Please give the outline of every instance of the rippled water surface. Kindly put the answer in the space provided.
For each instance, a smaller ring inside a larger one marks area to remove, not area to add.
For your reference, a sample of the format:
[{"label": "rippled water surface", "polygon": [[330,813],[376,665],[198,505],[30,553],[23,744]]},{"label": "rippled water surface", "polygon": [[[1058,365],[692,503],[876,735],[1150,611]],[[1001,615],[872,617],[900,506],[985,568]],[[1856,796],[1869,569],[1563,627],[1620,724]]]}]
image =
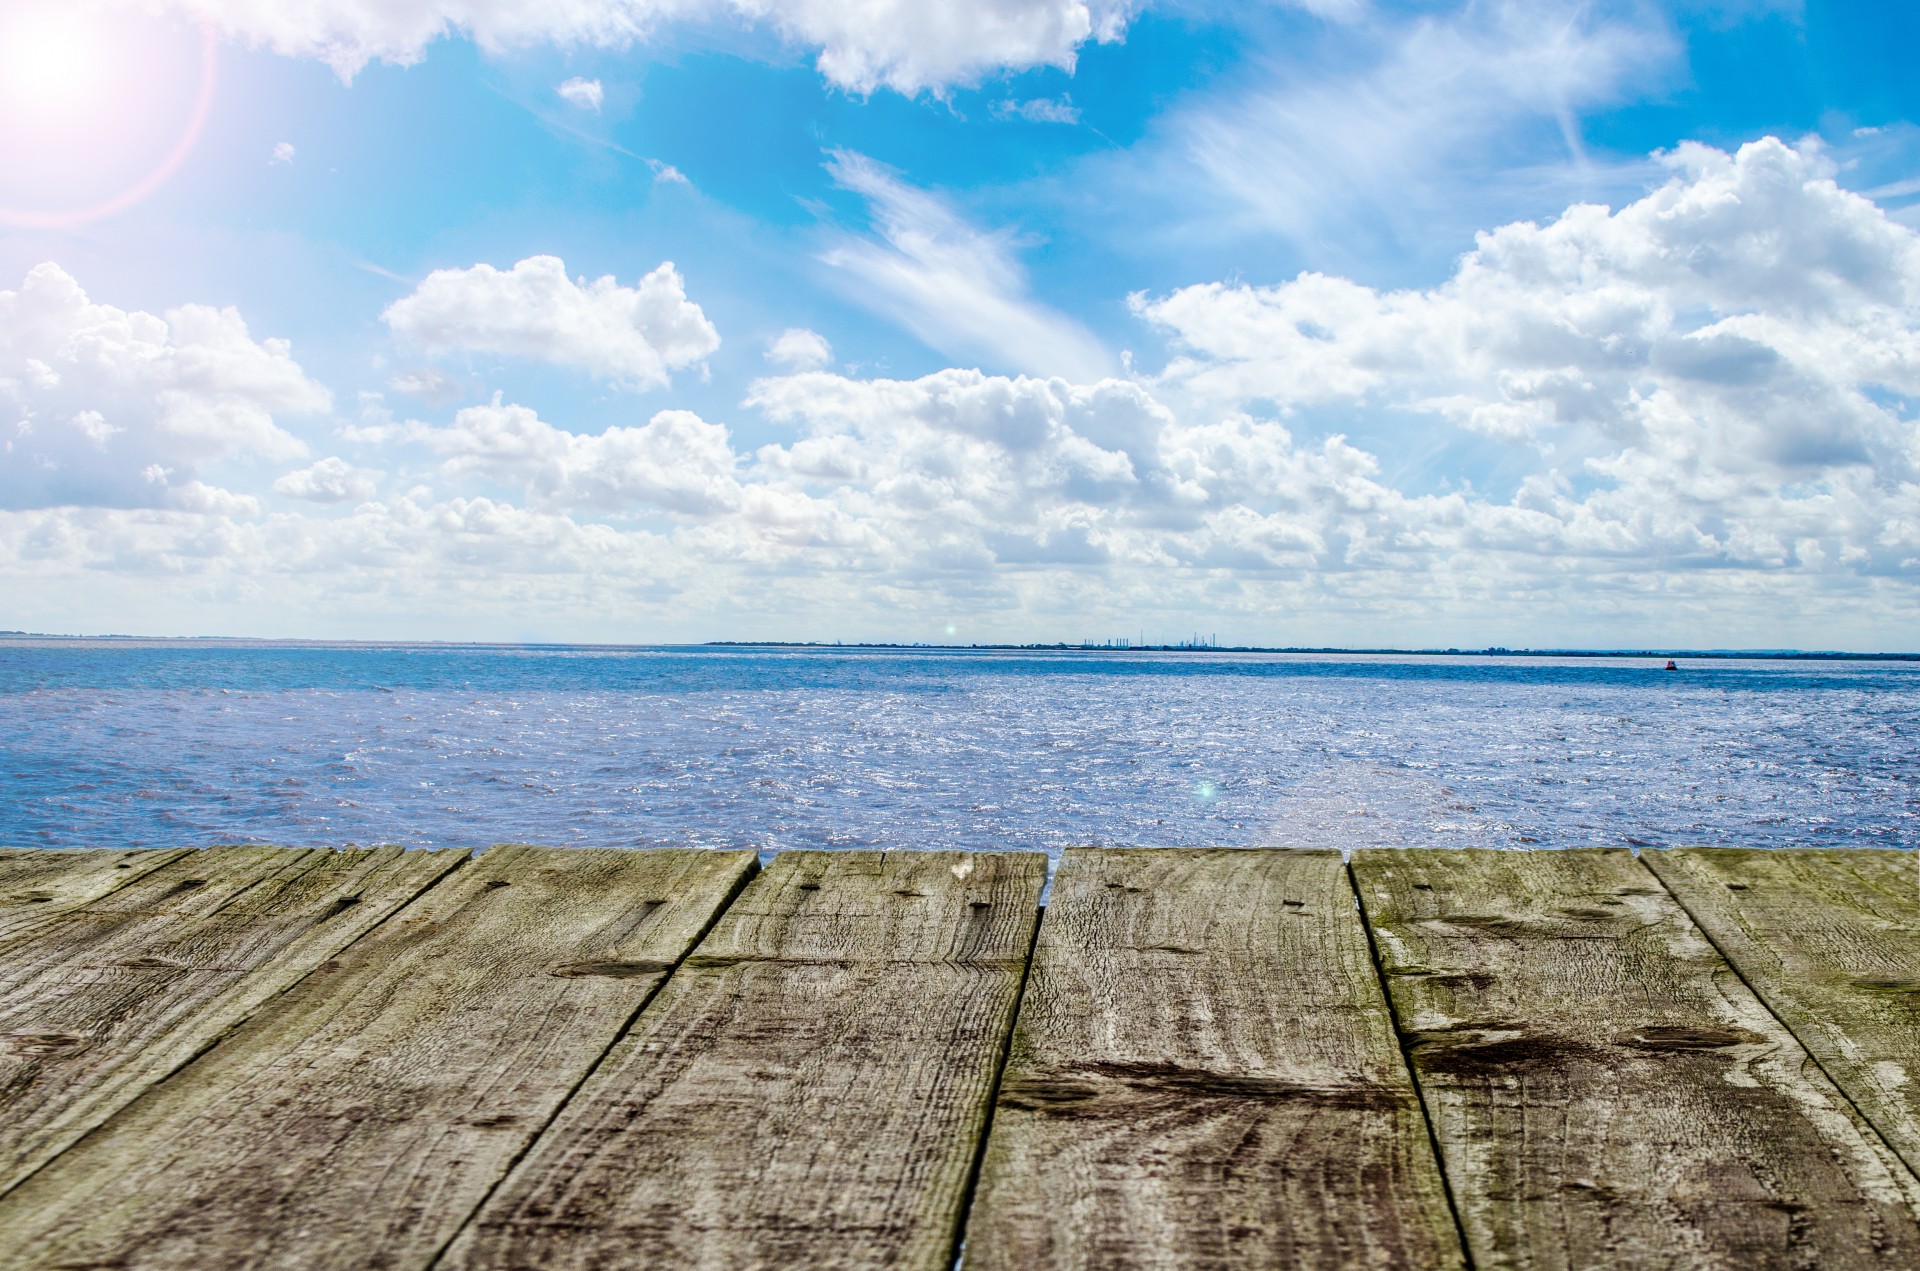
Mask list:
[{"label": "rippled water surface", "polygon": [[477,845],[510,840],[563,844],[839,847],[1059,848],[1076,844],[1548,847],[1676,843],[1920,847],[1920,666],[1908,663],[1701,661],[1670,674],[1648,661],[1132,653],[229,645],[181,643],[0,641],[0,844],[56,846],[140,846],[213,843]]}]

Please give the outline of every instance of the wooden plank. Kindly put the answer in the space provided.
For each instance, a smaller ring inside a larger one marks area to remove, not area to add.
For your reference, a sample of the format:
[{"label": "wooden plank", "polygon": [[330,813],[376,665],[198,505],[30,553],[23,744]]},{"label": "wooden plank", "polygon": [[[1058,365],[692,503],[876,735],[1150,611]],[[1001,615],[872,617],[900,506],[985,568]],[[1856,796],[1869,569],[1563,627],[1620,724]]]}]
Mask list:
[{"label": "wooden plank", "polygon": [[1641,858],[1670,889],[1752,988],[1788,1026],[1910,1167],[1920,1172],[1920,857],[1909,851],[1685,849],[1643,853]]},{"label": "wooden plank", "polygon": [[1066,852],[1042,926],[999,1097],[965,1250],[968,1271],[1037,1268],[1441,1268],[1462,1266],[1459,1240],[1414,1087],[1403,1060],[1340,854],[1320,851],[1159,849]]},{"label": "wooden plank", "polygon": [[1854,1268],[1920,1265],[1920,1187],[1785,1029],[1740,982],[1656,879],[1624,850],[1544,852],[1370,850],[1358,853],[1352,865],[1476,1267]]},{"label": "wooden plank", "polygon": [[193,851],[46,924],[7,948],[0,964],[0,1192],[6,1191],[151,1085],[177,1069],[268,1000],[360,936],[464,859],[461,854],[406,852],[393,848],[341,852],[230,847]]},{"label": "wooden plank", "polygon": [[85,849],[0,849],[0,951],[17,938],[30,938],[32,931],[53,917],[89,903],[175,859],[192,849],[91,850]]},{"label": "wooden plank", "polygon": [[755,867],[754,852],[496,848],[308,976],[206,1055],[148,1094],[0,1202],[0,1228],[11,1237],[0,1267],[106,1266],[157,1268],[426,1268]]},{"label": "wooden plank", "polygon": [[1038,853],[785,852],[749,886],[454,1244],[443,1264],[450,1268],[708,1267],[946,1268],[1030,947],[1046,862]]}]

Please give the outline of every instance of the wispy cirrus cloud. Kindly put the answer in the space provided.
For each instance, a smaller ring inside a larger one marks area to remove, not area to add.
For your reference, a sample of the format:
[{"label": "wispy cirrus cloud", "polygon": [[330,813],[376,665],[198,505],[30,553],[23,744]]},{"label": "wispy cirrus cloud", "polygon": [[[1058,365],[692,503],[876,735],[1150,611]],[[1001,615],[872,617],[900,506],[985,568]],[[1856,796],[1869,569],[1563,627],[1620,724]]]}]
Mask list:
[{"label": "wispy cirrus cloud", "polygon": [[942,197],[904,182],[893,170],[851,151],[834,151],[827,166],[838,185],[865,198],[876,237],[842,234],[820,259],[858,285],[851,290],[858,299],[901,324],[930,347],[956,359],[981,358],[1005,368],[1084,381],[1097,379],[1115,370],[1115,359],[1084,326],[1030,296],[1026,274],[1015,255],[1012,232],[985,230],[967,221]]},{"label": "wispy cirrus cloud", "polygon": [[1555,0],[1531,5],[1505,0],[1397,22],[1375,14],[1336,30],[1311,60],[1285,49],[1255,63],[1259,72],[1206,94],[1171,119],[1158,170],[1185,174],[1189,216],[1231,223],[1240,232],[1281,235],[1329,260],[1444,247],[1449,252],[1475,229],[1523,207],[1550,213],[1571,198],[1637,192],[1650,170],[1638,157],[1621,165],[1589,155],[1581,130],[1581,113],[1659,82],[1681,64],[1679,40],[1656,13],[1611,17],[1589,5]]},{"label": "wispy cirrus cloud", "polygon": [[1077,124],[1082,116],[1080,110],[1072,104],[1069,96],[1064,94],[1059,98],[1042,98],[1019,101],[1008,99],[995,104],[991,111],[994,118],[1005,121],[1018,119],[1031,123]]}]

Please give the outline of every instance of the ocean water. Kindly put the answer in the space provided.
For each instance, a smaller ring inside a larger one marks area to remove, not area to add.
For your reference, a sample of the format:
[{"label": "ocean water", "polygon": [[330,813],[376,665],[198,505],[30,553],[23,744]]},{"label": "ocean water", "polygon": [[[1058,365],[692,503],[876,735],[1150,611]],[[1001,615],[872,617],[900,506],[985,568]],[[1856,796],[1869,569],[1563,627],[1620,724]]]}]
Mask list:
[{"label": "ocean water", "polygon": [[1590,845],[1920,846],[1920,664],[1700,660],[1673,674],[1646,660],[820,649],[372,646],[0,640],[0,845],[118,847],[233,843],[478,846],[507,840],[561,845],[1060,849],[1073,845],[1243,845],[1549,848]]}]

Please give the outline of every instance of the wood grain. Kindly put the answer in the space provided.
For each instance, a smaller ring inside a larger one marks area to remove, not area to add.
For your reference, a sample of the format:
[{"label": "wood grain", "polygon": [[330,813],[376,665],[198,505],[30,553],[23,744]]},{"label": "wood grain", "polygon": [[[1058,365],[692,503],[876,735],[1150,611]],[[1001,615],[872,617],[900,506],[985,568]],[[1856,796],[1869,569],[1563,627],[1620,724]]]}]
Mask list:
[{"label": "wood grain", "polygon": [[226,1268],[426,1268],[754,869],[753,852],[494,848],[294,986],[213,1050],[135,1103],[0,1202],[0,1228],[12,1237],[0,1268],[87,1266],[214,1271]]},{"label": "wood grain", "polygon": [[185,854],[189,849],[92,850],[82,849],[27,849],[0,849],[0,957],[14,940],[30,938],[33,931],[56,916],[90,903]]},{"label": "wood grain", "polygon": [[1315,850],[1069,850],[1057,874],[1024,994],[967,1237],[968,1271],[1039,1268],[1436,1268],[1462,1266],[1460,1245],[1419,1103],[1402,1057],[1340,854]]},{"label": "wood grain", "polygon": [[1920,857],[1906,851],[1685,849],[1643,853],[1641,858],[1664,882],[1754,990],[1788,1026],[1911,1168],[1920,1170]]},{"label": "wood grain", "polygon": [[395,848],[343,852],[230,847],[189,852],[81,907],[59,914],[8,945],[0,962],[0,1192],[7,1190],[153,1084],[179,1068],[264,1003],[367,931],[460,862],[461,854],[408,852]]},{"label": "wood grain", "polygon": [[946,1268],[1028,954],[1046,862],[1038,853],[784,852],[744,892],[456,1242],[443,1265],[454,1268]]},{"label": "wood grain", "polygon": [[1516,852],[1360,851],[1352,865],[1476,1267],[1856,1268],[1920,1265],[1920,1186],[1720,957],[1655,878],[1625,851]]}]

